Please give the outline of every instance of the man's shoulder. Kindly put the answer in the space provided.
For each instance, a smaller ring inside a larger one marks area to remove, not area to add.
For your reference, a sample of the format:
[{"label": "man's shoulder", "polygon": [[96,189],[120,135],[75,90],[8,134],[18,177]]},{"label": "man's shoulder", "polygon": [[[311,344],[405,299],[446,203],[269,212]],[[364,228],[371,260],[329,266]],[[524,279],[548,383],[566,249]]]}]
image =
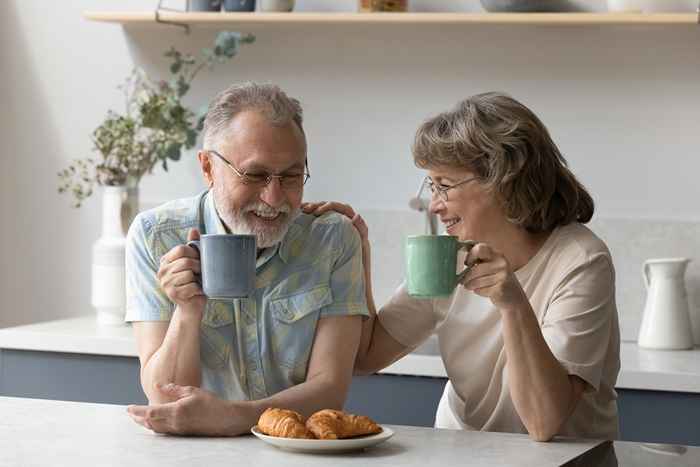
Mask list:
[{"label": "man's shoulder", "polygon": [[287,241],[290,245],[290,250],[299,252],[313,250],[315,256],[321,253],[342,250],[355,244],[359,246],[359,235],[349,219],[344,215],[334,212],[329,212],[317,217],[313,215],[302,213],[296,218],[288,234]]},{"label": "man's shoulder", "polygon": [[168,231],[175,231],[190,228],[197,225],[198,221],[198,206],[199,196],[183,198],[170,201],[139,213],[134,222],[142,225],[147,234],[156,234]]},{"label": "man's shoulder", "polygon": [[295,221],[295,225],[305,231],[307,235],[316,236],[322,239],[325,237],[335,238],[339,237],[342,238],[348,235],[352,235],[355,229],[351,221],[347,216],[334,212],[328,212],[320,216],[309,215],[304,213],[300,214]]}]

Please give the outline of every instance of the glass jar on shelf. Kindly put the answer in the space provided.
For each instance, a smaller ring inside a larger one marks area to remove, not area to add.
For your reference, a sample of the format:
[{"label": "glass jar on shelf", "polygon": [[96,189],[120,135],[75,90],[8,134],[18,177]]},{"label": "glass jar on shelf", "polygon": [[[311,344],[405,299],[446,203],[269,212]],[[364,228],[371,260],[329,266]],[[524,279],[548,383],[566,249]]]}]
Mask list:
[{"label": "glass jar on shelf", "polygon": [[359,12],[406,12],[408,9],[408,0],[359,0]]}]

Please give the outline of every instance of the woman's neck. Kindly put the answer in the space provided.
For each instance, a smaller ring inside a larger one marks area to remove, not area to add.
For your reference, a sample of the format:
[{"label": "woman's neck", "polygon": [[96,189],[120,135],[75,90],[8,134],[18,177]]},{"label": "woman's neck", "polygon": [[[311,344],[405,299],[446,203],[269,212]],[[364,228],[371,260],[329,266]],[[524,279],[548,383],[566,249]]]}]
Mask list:
[{"label": "woman's neck", "polygon": [[505,228],[493,246],[505,256],[509,263],[512,271],[517,271],[523,267],[537,254],[549,237],[552,232],[531,233],[522,228],[515,226],[511,224],[509,228]]}]

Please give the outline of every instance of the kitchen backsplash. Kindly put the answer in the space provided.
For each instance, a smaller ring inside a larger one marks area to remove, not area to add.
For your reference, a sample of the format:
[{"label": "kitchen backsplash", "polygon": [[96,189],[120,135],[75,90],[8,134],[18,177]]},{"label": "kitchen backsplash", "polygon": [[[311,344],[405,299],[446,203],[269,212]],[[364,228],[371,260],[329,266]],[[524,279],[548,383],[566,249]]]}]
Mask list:
[{"label": "kitchen backsplash", "polygon": [[[622,340],[635,341],[640,327],[646,295],[646,291],[642,277],[642,266],[645,259],[668,257],[687,257],[691,259],[686,276],[686,287],[688,291],[693,330],[696,344],[700,344],[700,222],[690,222],[610,219],[594,219],[588,226],[606,242],[611,252],[616,270],[616,293]],[[386,302],[400,282],[404,274],[402,239],[407,235],[425,233],[425,216],[409,209],[404,211],[394,210],[359,210],[370,227],[370,240],[372,245],[374,293],[378,305]]]}]

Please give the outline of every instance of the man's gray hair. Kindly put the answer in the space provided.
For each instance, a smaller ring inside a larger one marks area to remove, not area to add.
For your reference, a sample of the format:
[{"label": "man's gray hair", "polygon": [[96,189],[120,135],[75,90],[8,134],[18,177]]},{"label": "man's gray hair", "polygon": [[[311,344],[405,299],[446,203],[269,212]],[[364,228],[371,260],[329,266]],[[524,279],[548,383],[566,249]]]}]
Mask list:
[{"label": "man's gray hair", "polygon": [[290,97],[276,85],[251,82],[247,82],[231,86],[217,95],[210,104],[204,121],[203,136],[203,148],[208,149],[215,149],[228,128],[231,121],[238,113],[249,110],[259,111],[272,125],[285,125],[293,121],[304,135],[302,109],[298,100]]}]

